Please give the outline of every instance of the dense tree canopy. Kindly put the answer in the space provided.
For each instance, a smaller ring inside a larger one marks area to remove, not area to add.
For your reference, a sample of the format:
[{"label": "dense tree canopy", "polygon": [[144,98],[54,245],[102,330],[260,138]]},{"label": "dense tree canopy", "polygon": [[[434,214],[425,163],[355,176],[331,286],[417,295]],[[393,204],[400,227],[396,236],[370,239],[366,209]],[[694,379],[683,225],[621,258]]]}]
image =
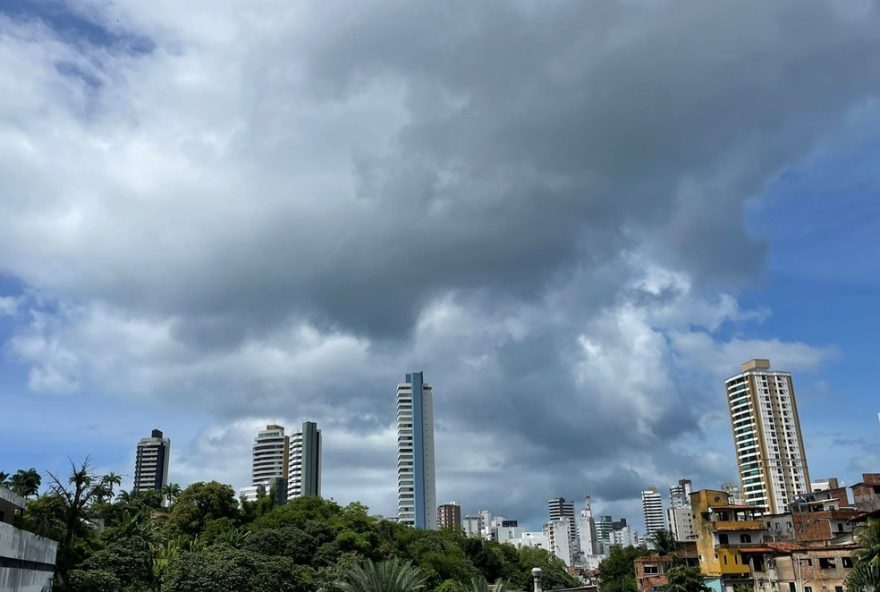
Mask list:
[{"label": "dense tree canopy", "polygon": [[635,559],[648,553],[645,549],[633,547],[620,547],[616,546],[611,549],[608,557],[602,561],[599,567],[600,577],[600,592],[638,592],[635,577],[635,572],[633,563]]},{"label": "dense tree canopy", "polygon": [[305,497],[277,506],[268,495],[253,503],[239,502],[230,486],[215,482],[193,484],[184,489],[132,493],[112,491],[116,480],[113,475],[100,477],[92,474],[87,465],[73,468],[70,480],[53,478],[53,489],[29,501],[23,522],[26,528],[60,541],[58,587],[65,592],[212,592],[219,590],[291,592],[343,592],[354,584],[357,574],[378,573],[403,578],[406,585],[428,592],[471,592],[474,581],[504,581],[506,589],[530,590],[532,567],[543,568],[545,589],[550,590],[577,585],[560,560],[541,549],[517,549],[509,545],[465,537],[451,530],[421,531],[370,516],[366,507],[356,502],[345,507],[316,497]]}]

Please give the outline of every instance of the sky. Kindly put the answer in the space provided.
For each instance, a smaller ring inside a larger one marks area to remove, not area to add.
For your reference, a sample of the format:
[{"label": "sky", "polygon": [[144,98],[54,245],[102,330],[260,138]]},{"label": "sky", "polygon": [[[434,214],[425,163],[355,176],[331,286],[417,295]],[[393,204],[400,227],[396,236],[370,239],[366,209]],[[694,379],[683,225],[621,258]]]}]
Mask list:
[{"label": "sky", "polygon": [[438,501],[457,500],[468,514],[483,508],[539,529],[549,497],[592,498],[594,512],[625,516],[641,528],[639,490],[690,478],[699,489],[737,480],[723,381],[751,358],[764,357],[794,377],[810,472],[855,483],[862,472],[880,470],[880,383],[876,371],[880,238],[880,3],[868,0],[745,0],[709,4],[699,0],[412,2],[237,0],[13,0],[0,5],[0,470],[64,471],[71,459],[131,478],[136,441],[158,426],[172,439],[171,480],[183,485],[206,479],[247,486],[251,443],[260,426],[317,420],[324,434],[323,494],[342,503],[361,500],[377,514],[395,513],[395,388],[408,371],[423,370],[434,391]]}]

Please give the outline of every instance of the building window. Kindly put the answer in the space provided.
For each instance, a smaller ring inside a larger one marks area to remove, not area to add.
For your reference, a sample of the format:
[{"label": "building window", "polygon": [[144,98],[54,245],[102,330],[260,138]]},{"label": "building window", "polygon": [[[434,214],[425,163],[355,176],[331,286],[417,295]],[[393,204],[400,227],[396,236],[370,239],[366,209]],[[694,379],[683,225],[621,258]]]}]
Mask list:
[{"label": "building window", "polygon": [[832,569],[836,568],[836,563],[834,558],[819,558],[819,567],[822,569]]},{"label": "building window", "polygon": [[644,566],[644,574],[649,575],[659,574],[658,570],[657,566],[651,565],[648,565]]},{"label": "building window", "polygon": [[728,535],[726,534],[719,534],[718,536],[719,540],[719,544],[723,544],[725,545],[729,543]]},{"label": "building window", "polygon": [[749,534],[744,534],[740,536],[740,539],[742,543],[750,543],[752,542],[751,537]]},{"label": "building window", "polygon": [[789,582],[789,592],[796,592],[796,587],[794,582]]},{"label": "building window", "polygon": [[812,592],[812,587],[808,586],[805,586],[804,588],[804,592]]},{"label": "building window", "polygon": [[841,558],[842,562],[842,567],[847,568],[852,568],[853,566],[852,558],[850,557],[843,557]]}]

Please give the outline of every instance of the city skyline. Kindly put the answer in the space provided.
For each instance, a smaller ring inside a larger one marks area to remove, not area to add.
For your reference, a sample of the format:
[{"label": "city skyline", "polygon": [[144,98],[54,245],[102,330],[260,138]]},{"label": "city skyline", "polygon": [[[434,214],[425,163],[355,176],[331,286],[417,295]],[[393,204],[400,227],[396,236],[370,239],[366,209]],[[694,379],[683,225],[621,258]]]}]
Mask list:
[{"label": "city skyline", "polygon": [[252,436],[271,422],[292,427],[313,417],[324,435],[322,496],[362,501],[378,514],[396,514],[393,389],[406,371],[422,368],[435,388],[437,500],[457,499],[466,512],[485,507],[539,529],[551,497],[579,500],[589,489],[596,513],[626,517],[642,532],[639,490],[688,478],[698,487],[738,481],[724,382],[748,359],[765,359],[793,374],[809,475],[853,482],[880,465],[879,378],[873,370],[880,294],[877,209],[880,77],[872,59],[880,49],[880,15],[870,3],[821,0],[708,4],[696,0],[623,3],[432,3],[423,11],[386,1],[345,4],[346,20],[325,3],[224,3],[210,7],[210,19],[185,3],[77,2],[18,0],[0,3],[0,76],[5,98],[0,119],[0,398],[6,423],[0,465],[64,472],[70,456],[132,479],[136,442],[156,426],[171,438],[170,480],[183,484],[214,479],[249,485]]}]

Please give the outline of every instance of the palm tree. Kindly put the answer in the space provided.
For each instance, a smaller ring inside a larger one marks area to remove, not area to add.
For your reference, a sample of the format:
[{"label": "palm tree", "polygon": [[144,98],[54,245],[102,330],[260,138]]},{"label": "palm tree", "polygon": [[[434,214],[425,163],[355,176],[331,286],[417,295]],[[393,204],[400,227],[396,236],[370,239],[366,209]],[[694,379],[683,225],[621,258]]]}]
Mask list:
[{"label": "palm tree", "polygon": [[880,567],[869,563],[861,562],[854,567],[847,576],[845,582],[845,587],[848,592],[871,592],[880,590]]},{"label": "palm tree", "polygon": [[658,555],[663,556],[672,554],[677,550],[678,546],[677,542],[671,531],[662,529],[653,533],[651,540]]},{"label": "palm tree", "polygon": [[490,585],[483,575],[479,575],[471,579],[472,592],[503,592],[504,588],[504,581],[500,579],[495,582],[494,584]]},{"label": "palm tree", "polygon": [[10,489],[11,489],[23,497],[27,498],[38,494],[41,483],[41,477],[38,471],[34,468],[28,469],[19,469],[9,480]]},{"label": "palm tree", "polygon": [[699,569],[683,566],[677,566],[668,570],[666,573],[668,583],[664,588],[664,592],[709,592],[710,589],[705,585],[702,574]]},{"label": "palm tree", "polygon": [[413,592],[424,589],[426,582],[426,576],[420,569],[407,562],[402,562],[397,558],[376,563],[368,559],[365,563],[350,568],[339,583],[342,589],[348,592]]},{"label": "palm tree", "polygon": [[100,477],[92,473],[88,458],[78,467],[71,460],[71,474],[65,483],[51,472],[47,472],[52,481],[50,487],[51,494],[61,501],[64,526],[64,534],[59,544],[57,567],[62,590],[69,590],[70,584],[69,579],[70,571],[75,561],[75,553],[74,544],[81,533],[88,518],[88,509],[97,501],[106,495],[109,488],[106,476]]},{"label": "palm tree", "polygon": [[859,548],[855,552],[855,557],[859,563],[865,563],[876,567],[880,567],[880,519],[872,519],[860,527],[855,533],[855,541]]}]

